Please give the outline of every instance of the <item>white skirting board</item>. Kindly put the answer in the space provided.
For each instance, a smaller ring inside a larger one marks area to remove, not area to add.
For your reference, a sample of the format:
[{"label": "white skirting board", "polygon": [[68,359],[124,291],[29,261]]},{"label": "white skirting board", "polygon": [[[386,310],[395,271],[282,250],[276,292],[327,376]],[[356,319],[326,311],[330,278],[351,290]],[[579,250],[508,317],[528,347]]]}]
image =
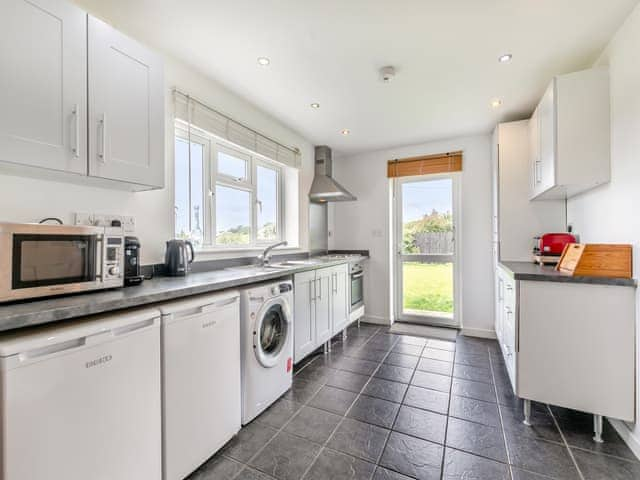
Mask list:
[{"label": "white skirting board", "polygon": [[496,339],[496,332],[492,329],[488,329],[468,328],[463,326],[462,331],[461,329],[461,334],[465,336],[484,338],[491,339]]},{"label": "white skirting board", "polygon": [[365,315],[362,319],[363,322],[375,324],[379,325],[390,326],[392,323],[389,318],[374,315],[366,314]]},{"label": "white skirting board", "polygon": [[631,431],[628,426],[621,420],[606,418],[639,460],[640,458],[640,441]]}]

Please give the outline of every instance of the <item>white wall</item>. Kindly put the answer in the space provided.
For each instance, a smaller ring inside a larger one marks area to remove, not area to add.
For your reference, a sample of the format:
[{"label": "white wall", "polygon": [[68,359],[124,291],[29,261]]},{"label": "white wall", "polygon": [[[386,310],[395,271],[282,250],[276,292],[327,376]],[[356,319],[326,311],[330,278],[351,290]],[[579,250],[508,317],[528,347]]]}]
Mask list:
[{"label": "white wall", "polygon": [[334,177],[357,197],[358,201],[332,204],[330,208],[330,228],[331,234],[329,245],[330,249],[368,249],[371,255],[365,287],[367,317],[372,321],[387,324],[391,323],[390,248],[389,180],[386,176],[387,161],[391,159],[460,150],[464,152],[461,185],[461,231],[462,320],[466,333],[493,336],[493,285],[491,253],[491,190],[490,135],[482,135],[401,147],[348,157],[338,158],[334,162]]},{"label": "white wall", "polygon": [[[636,278],[640,269],[640,253],[638,249],[640,238],[640,187],[640,5],[632,13],[613,38],[598,63],[610,65],[611,124],[611,183],[569,200],[568,205],[568,222],[574,225],[576,231],[584,242],[616,242],[633,244],[634,270]],[[640,454],[640,424],[629,427],[635,437],[636,452]],[[637,311],[636,316],[637,327],[635,331],[640,331],[639,316]],[[637,419],[640,414],[640,396],[637,395],[638,401]],[[611,328],[615,328],[615,319],[609,319]],[[637,294],[636,306],[640,304],[640,298]],[[637,383],[640,388],[640,375]],[[636,350],[640,351],[640,342]]]},{"label": "white wall", "polygon": [[[308,193],[313,176],[313,149],[311,144],[298,134],[217,83],[177,60],[165,56],[166,108],[166,188],[159,191],[132,193],[28,178],[0,175],[0,221],[31,222],[50,216],[60,217],[65,223],[73,221],[73,212],[79,212],[131,215],[136,217],[136,235],[140,237],[142,244],[142,262],[146,264],[163,262],[165,241],[173,236],[174,226],[173,205],[173,102],[170,90],[177,87],[252,128],[287,145],[295,146],[301,149],[303,166],[300,178],[299,199],[289,199],[298,215],[300,246],[303,250],[308,248]],[[99,3],[100,11],[93,11],[79,0],[78,5],[109,23],[109,2]],[[144,43],[145,38],[138,38],[135,32],[123,32]],[[197,257],[201,259],[215,256],[202,254]]]}]

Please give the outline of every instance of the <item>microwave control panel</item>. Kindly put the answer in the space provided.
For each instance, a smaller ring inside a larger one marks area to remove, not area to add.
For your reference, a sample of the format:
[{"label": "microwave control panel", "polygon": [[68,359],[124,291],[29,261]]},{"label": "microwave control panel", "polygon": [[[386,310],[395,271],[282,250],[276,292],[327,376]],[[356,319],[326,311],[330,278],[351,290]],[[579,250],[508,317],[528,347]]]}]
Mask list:
[{"label": "microwave control panel", "polygon": [[103,270],[105,279],[112,279],[121,278],[122,276],[124,257],[123,253],[124,249],[124,242],[122,236],[105,236]]}]

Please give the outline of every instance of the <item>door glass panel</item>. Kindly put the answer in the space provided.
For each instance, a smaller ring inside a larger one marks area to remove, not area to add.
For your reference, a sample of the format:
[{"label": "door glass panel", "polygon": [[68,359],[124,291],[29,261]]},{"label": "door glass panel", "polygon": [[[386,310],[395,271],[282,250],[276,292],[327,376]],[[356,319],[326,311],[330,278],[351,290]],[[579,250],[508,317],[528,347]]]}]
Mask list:
[{"label": "door glass panel", "polygon": [[257,168],[257,234],[257,240],[274,240],[278,238],[277,223],[278,176],[277,170],[258,165]]},{"label": "door glass panel", "polygon": [[191,142],[191,162],[189,157],[188,141],[176,137],[175,144],[175,202],[174,206],[175,218],[175,232],[176,238],[189,239],[196,245],[201,245],[203,241],[204,224],[203,197],[203,173],[204,145],[195,142]]},{"label": "door glass panel", "polygon": [[220,245],[246,245],[250,243],[251,237],[251,193],[248,191],[221,185],[216,185],[216,243]]},{"label": "door glass panel", "polygon": [[265,315],[260,330],[260,345],[262,350],[265,354],[274,356],[277,355],[282,348],[283,343],[285,339],[286,330],[286,325],[282,311],[281,305],[275,305],[270,308]]},{"label": "door glass panel", "polygon": [[426,316],[447,319],[453,319],[454,299],[454,235],[453,212],[453,182],[451,178],[414,181],[401,183],[402,192],[401,219],[401,252],[400,259],[402,271],[401,291],[402,303],[402,313],[413,316]]},{"label": "door glass panel", "polygon": [[361,278],[356,278],[351,280],[351,306],[357,305],[363,301],[363,277],[359,277]]}]

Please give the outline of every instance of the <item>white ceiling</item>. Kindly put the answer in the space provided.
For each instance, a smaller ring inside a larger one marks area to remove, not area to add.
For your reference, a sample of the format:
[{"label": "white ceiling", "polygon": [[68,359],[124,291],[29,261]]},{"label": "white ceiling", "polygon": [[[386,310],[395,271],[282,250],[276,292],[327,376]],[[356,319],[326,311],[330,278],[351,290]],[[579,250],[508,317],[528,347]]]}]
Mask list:
[{"label": "white ceiling", "polygon": [[[463,135],[490,131],[496,122],[527,117],[552,75],[584,68],[592,63],[639,0],[180,0],[77,0],[125,31],[134,32],[144,41],[188,63],[223,84],[317,144],[328,144],[341,153],[352,153]],[[395,65],[398,74],[391,84],[382,84],[378,74],[380,66]],[[496,58],[506,52],[513,53],[512,63],[500,64]],[[271,66],[261,68],[256,61],[260,55],[271,58]],[[495,111],[489,104],[494,97],[502,100],[502,106]],[[310,109],[311,102],[320,102],[320,110]],[[345,127],[353,133],[345,137],[339,133]]]}]

